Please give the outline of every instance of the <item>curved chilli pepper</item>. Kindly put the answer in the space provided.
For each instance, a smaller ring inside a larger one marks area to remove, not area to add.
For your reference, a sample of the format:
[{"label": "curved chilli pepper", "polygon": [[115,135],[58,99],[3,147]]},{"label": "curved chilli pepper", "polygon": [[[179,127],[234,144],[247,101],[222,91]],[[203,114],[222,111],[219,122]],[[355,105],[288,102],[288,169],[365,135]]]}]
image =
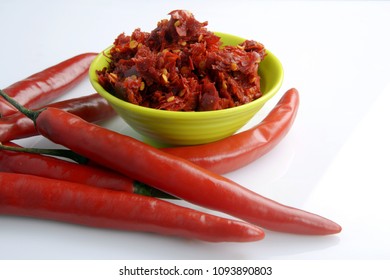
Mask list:
[{"label": "curved chilli pepper", "polygon": [[[107,119],[115,115],[115,112],[105,99],[98,94],[96,93],[90,95],[57,102],[46,106],[59,108],[79,116],[89,122],[95,122]],[[38,134],[35,128],[33,121],[20,112],[17,112],[9,116],[0,119],[0,142],[5,142],[37,135]]]},{"label": "curved chilli pepper", "polygon": [[[2,90],[25,107],[35,109],[45,105],[52,101],[63,93],[76,85],[86,76],[90,64],[97,54],[98,53],[85,53],[78,55],[30,76],[9,86]],[[0,116],[4,117],[17,112],[14,107],[4,100],[0,100]]]},{"label": "curved chilli pepper", "polygon": [[[31,111],[23,108],[0,90],[0,94],[16,107],[35,121],[36,127],[40,134],[54,142],[62,145],[79,154],[129,177],[157,188],[174,196],[204,207],[222,212],[271,230],[299,234],[322,235],[338,233],[342,228],[336,223],[323,217],[295,208],[284,205],[260,195],[222,176],[202,168],[197,165],[179,157],[171,155],[135,139],[87,122],[76,116],[55,108],[48,108],[42,111]],[[78,133],[68,134],[72,130]]]},{"label": "curved chilli pepper", "polygon": [[264,119],[262,122],[252,128],[218,141],[202,145],[164,148],[162,150],[173,155],[184,158],[202,167],[217,173],[222,174],[230,172],[240,168],[250,163],[264,155],[277,145],[284,137],[288,132],[294,122],[299,106],[299,94],[297,90],[293,88],[287,91],[282,97],[278,103]]},{"label": "curved chilli pepper", "polygon": [[213,242],[247,242],[261,240],[264,236],[263,230],[250,224],[220,217],[176,205],[166,201],[150,197],[123,192],[96,188],[86,185],[23,174],[0,173],[0,213],[4,214],[47,219],[95,227],[123,230],[150,232],[166,235],[171,235]]},{"label": "curved chilli pepper", "polygon": [[23,149],[19,145],[9,142],[6,146],[0,145],[0,172],[4,172],[34,175],[49,178],[68,181],[83,184],[89,185],[101,188],[106,188],[114,190],[122,191],[163,198],[175,198],[156,189],[109,170],[93,166],[82,165],[49,156],[46,156],[19,151],[9,151],[4,149],[17,147]]}]

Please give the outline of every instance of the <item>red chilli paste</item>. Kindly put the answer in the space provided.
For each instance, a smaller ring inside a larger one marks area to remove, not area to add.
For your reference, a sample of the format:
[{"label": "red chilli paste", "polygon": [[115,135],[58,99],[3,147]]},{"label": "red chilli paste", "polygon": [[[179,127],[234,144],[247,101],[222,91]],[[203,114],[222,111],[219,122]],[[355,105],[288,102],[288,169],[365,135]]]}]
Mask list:
[{"label": "red chilli paste", "polygon": [[247,40],[237,46],[223,46],[219,37],[206,29],[207,22],[200,23],[189,11],[177,10],[170,12],[170,19],[164,19],[157,23],[157,27],[149,33],[143,32],[137,27],[129,37],[123,33],[116,38],[108,56],[111,60],[108,67],[97,72],[99,83],[108,91],[119,98],[134,104],[151,108],[175,111],[204,111],[217,110],[234,107],[253,101],[262,95],[260,88],[260,77],[257,72],[260,61],[266,56],[264,45],[252,40]]}]

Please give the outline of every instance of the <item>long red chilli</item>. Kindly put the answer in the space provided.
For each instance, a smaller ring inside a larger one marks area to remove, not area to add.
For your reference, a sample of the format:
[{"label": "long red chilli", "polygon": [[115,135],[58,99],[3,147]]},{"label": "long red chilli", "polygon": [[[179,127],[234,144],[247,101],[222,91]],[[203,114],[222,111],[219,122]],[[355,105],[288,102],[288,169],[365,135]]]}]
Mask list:
[{"label": "long red chilli", "polygon": [[[59,108],[79,116],[89,122],[95,122],[107,119],[115,115],[115,112],[105,99],[98,94],[97,93],[89,95],[57,102],[46,106]],[[18,112],[6,117],[0,118],[0,142],[5,142],[37,135],[38,134],[35,128],[33,121],[20,112]]]},{"label": "long red chilli", "polygon": [[60,221],[94,227],[147,232],[176,236],[213,242],[247,242],[261,240],[264,236],[263,230],[250,224],[220,217],[176,205],[169,202],[151,197],[134,194],[126,192],[95,188],[87,185],[23,174],[0,173],[0,214],[23,216]]},{"label": "long red chilli", "polygon": [[[106,188],[114,190],[123,191],[145,195],[164,198],[171,198],[173,197],[156,189],[131,179],[108,169],[101,167],[85,165],[59,159],[59,158],[24,152],[23,148],[11,142],[0,145],[0,172],[4,172],[34,175],[49,178],[67,181],[94,186],[100,188]],[[20,148],[21,151],[9,151],[8,148]]]},{"label": "long red chilli", "polygon": [[299,94],[297,90],[293,88],[287,91],[282,97],[278,103],[260,123],[252,128],[221,140],[206,144],[200,145],[165,148],[163,150],[168,153],[184,158],[202,167],[217,173],[222,174],[230,172],[240,168],[259,158],[268,152],[280,142],[289,131],[295,119],[299,105]]},{"label": "long red chilli", "polygon": [[[86,75],[88,71],[91,62],[97,54],[95,53],[84,53],[73,57],[32,75],[3,89],[9,96],[13,98],[19,103],[28,108],[36,109],[49,103],[62,94],[79,83]],[[7,102],[1,98],[0,103],[0,116],[7,116],[16,112],[17,110]]]},{"label": "long red chilli", "polygon": [[[299,234],[322,235],[338,233],[342,228],[334,222],[320,216],[298,209],[284,205],[260,195],[220,175],[214,173],[186,160],[166,153],[132,138],[109,130],[87,122],[80,118],[64,111],[51,107],[39,112],[35,112],[22,108],[5,94],[0,91],[1,95],[16,106],[34,120],[39,133],[56,143],[60,144],[98,163],[139,181],[155,187],[174,196],[204,207],[223,212],[252,223],[271,230]],[[74,130],[78,133],[68,133]]]}]

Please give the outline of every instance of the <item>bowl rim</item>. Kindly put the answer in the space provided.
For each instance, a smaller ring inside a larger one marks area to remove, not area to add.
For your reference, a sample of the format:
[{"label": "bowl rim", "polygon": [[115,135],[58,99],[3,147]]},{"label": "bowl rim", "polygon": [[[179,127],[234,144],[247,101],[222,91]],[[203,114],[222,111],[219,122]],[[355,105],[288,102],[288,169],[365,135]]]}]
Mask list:
[{"label": "bowl rim", "polygon": [[[279,74],[273,87],[271,88],[259,98],[248,103],[233,107],[220,110],[204,111],[172,111],[156,109],[133,104],[117,97],[105,90],[98,82],[97,77],[96,70],[98,70],[96,65],[100,62],[101,59],[106,59],[108,64],[109,59],[107,55],[106,55],[113,46],[111,45],[98,54],[91,63],[89,69],[89,80],[95,90],[112,105],[131,111],[144,114],[152,114],[158,117],[159,116],[166,118],[175,118],[179,117],[182,119],[191,119],[195,116],[199,118],[222,117],[229,114],[233,111],[237,112],[244,111],[252,107],[257,107],[257,105],[267,101],[274,96],[281,86],[284,77],[284,73],[282,65],[278,58],[273,53],[267,49],[266,50],[267,55],[263,61],[261,61],[259,67],[265,59],[272,59],[273,62],[278,70]],[[246,39],[233,35],[220,32],[212,32],[223,39],[223,37],[229,37],[238,40],[243,41]]]}]

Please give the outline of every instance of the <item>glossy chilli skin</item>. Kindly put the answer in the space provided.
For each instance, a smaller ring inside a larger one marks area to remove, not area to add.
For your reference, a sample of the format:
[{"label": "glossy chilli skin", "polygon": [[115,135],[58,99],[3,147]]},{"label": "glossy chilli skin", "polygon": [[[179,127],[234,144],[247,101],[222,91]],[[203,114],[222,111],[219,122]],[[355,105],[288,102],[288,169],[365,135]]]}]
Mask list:
[{"label": "glossy chilli skin", "polygon": [[22,216],[53,220],[93,227],[123,230],[148,232],[213,242],[248,242],[260,240],[264,237],[263,231],[258,227],[242,222],[219,217],[176,205],[163,200],[150,197],[133,194],[126,192],[95,188],[87,185],[23,174],[0,173],[0,214]]},{"label": "glossy chilli skin", "polygon": [[[86,76],[90,64],[97,54],[95,53],[83,53],[48,68],[40,72],[34,74],[3,89],[3,91],[27,108],[35,109],[47,104],[77,84]],[[0,103],[0,116],[4,117],[15,113],[17,110],[7,102],[1,98]]]},{"label": "glossy chilli skin", "polygon": [[[5,172],[22,174],[26,174],[84,184],[96,187],[128,192],[157,197],[166,198],[174,198],[156,189],[128,178],[111,170],[102,167],[83,165],[59,159],[54,157],[20,151],[13,151],[3,150],[4,146],[0,144],[0,172]],[[22,148],[21,147],[9,141],[5,146]]]},{"label": "glossy chilli skin", "polygon": [[[47,106],[59,108],[79,116],[89,122],[95,122],[107,119],[115,115],[115,112],[105,99],[96,93],[91,95],[65,100],[47,105]],[[33,121],[20,112],[18,112],[6,117],[0,118],[0,142],[5,142],[37,135],[38,134],[35,128]]]},{"label": "glossy chilli skin", "polygon": [[[41,134],[54,142],[62,145],[100,164],[141,182],[155,187],[174,196],[204,207],[226,213],[254,224],[271,230],[298,234],[319,235],[335,234],[341,231],[341,227],[334,222],[320,216],[275,202],[252,191],[220,175],[216,174],[186,160],[166,153],[130,137],[120,134],[87,122],[76,116],[55,108],[48,108],[42,112],[30,114],[35,120],[37,129]],[[69,130],[78,131],[71,135],[67,134]]]},{"label": "glossy chilli skin", "polygon": [[285,93],[278,103],[262,122],[252,128],[218,141],[202,145],[165,148],[162,150],[168,153],[188,160],[204,168],[220,174],[224,174],[238,169],[252,162],[271,150],[283,139],[290,129],[295,119],[299,105],[299,93],[294,87]]}]

